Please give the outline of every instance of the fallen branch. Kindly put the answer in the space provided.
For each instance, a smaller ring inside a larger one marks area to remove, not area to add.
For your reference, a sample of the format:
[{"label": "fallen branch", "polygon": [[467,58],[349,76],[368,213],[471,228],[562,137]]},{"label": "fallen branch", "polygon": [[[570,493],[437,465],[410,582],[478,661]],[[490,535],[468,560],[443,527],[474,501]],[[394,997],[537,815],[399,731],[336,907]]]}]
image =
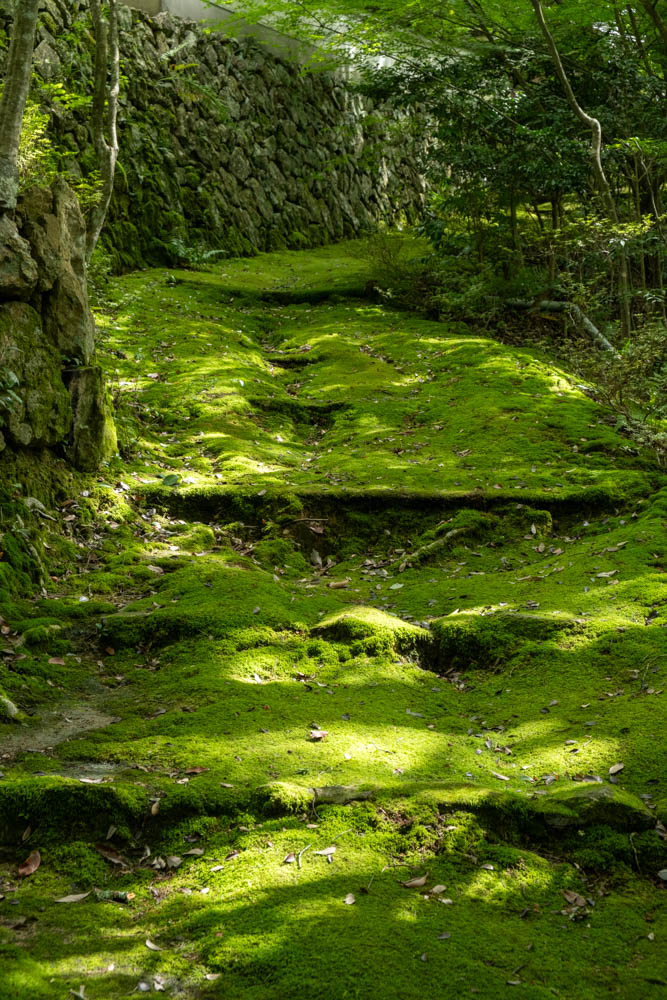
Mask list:
[{"label": "fallen branch", "polygon": [[610,342],[598,329],[576,304],[568,302],[553,300],[543,300],[536,303],[534,300],[511,299],[506,302],[507,307],[535,311],[568,312],[574,319],[602,348],[618,357],[618,352]]}]

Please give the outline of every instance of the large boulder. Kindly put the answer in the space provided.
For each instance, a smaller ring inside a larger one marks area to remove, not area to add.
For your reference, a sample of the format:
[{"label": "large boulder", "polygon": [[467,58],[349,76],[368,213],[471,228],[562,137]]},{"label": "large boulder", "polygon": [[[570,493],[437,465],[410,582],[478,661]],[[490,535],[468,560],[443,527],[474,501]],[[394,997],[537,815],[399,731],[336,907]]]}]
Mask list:
[{"label": "large boulder", "polygon": [[59,347],[65,363],[87,365],[94,355],[94,322],[89,305],[86,281],[85,259],[86,228],[76,195],[63,180],[58,179],[53,188],[53,202],[54,212],[60,228],[59,241],[59,272],[51,290],[43,296],[43,318],[45,331]]}]

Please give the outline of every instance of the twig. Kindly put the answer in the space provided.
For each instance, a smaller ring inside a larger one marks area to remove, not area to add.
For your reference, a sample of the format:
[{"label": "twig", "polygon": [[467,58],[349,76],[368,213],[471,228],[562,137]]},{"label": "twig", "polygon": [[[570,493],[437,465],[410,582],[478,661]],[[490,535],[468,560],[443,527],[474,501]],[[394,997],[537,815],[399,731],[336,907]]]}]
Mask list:
[{"label": "twig", "polygon": [[304,853],[309,849],[311,845],[309,844],[301,850],[298,855],[297,860],[297,864],[299,869],[301,869],[301,858]]},{"label": "twig", "polygon": [[349,828],[336,836],[336,837],[331,838],[333,842],[345,835],[351,832],[353,832],[354,828]]},{"label": "twig", "polygon": [[633,839],[636,833],[632,832],[629,836],[630,843],[632,848],[635,860],[637,871],[641,875],[641,869],[637,852]]}]

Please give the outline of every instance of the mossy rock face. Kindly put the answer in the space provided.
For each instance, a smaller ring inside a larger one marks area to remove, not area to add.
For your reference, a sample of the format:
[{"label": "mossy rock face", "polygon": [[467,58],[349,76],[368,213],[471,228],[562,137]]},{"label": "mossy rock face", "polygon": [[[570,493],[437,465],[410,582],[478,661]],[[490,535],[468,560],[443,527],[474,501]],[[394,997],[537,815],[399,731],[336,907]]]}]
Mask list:
[{"label": "mossy rock face", "polygon": [[655,825],[655,817],[644,805],[639,798],[616,786],[599,783],[587,784],[556,791],[546,795],[535,803],[534,808],[537,814],[544,819],[547,826],[555,830],[600,825],[604,824],[615,830],[638,831],[648,829]]},{"label": "mossy rock face", "polygon": [[60,353],[44,332],[39,314],[30,306],[24,303],[15,302],[0,304],[0,356],[5,367],[14,372],[18,379],[17,394],[22,402],[10,411],[6,427],[3,432],[8,441],[16,446],[34,448],[53,445],[65,440],[72,422],[72,412],[70,399],[61,376],[61,360]]},{"label": "mossy rock face", "polygon": [[521,644],[553,640],[563,632],[577,633],[583,631],[583,622],[570,617],[512,612],[501,612],[489,615],[461,614],[440,619],[432,623],[432,631],[440,665],[460,668],[493,666],[510,658]]},{"label": "mossy rock face", "polygon": [[378,609],[362,606],[356,606],[329,616],[312,628],[310,633],[315,637],[321,636],[333,640],[357,645],[365,651],[375,653],[392,651],[405,653],[414,651],[425,652],[430,649],[432,640],[427,630],[402,620]]}]

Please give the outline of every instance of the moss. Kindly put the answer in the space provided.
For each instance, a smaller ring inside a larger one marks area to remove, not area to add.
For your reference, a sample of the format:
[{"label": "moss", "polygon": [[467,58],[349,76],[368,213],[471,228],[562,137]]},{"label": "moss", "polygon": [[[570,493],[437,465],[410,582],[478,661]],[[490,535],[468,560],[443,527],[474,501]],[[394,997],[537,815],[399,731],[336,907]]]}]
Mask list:
[{"label": "moss", "polygon": [[[666,977],[657,943],[667,934],[667,906],[654,874],[667,865],[654,821],[665,813],[663,542],[667,492],[657,471],[621,449],[623,440],[548,356],[501,345],[471,329],[433,323],[343,294],[366,281],[366,265],[345,246],[306,254],[278,253],[171,275],[151,270],[111,280],[99,324],[134,444],[98,480],[79,476],[51,490],[75,515],[62,526],[48,521],[46,599],[12,602],[1,612],[11,627],[0,643],[0,685],[14,703],[35,712],[30,728],[3,726],[2,839],[13,850],[29,824],[31,840],[0,866],[5,886],[32,845],[42,851],[42,867],[20,885],[16,914],[39,919],[0,938],[0,962],[11,993],[57,999],[70,989],[112,1000],[161,974],[167,990],[255,999],[306,994],[317,978],[334,1000],[381,995],[418,998],[477,990],[489,998],[523,991],[540,998],[549,991],[594,1000],[610,988],[629,998]],[[134,892],[129,904],[54,904],[55,899],[93,887]],[[342,805],[313,800],[312,788],[359,787],[374,797]],[[128,870],[109,865],[91,846],[108,835],[128,861]],[[72,649],[59,664],[42,632],[56,623]],[[571,446],[584,436],[605,443],[584,457]],[[596,902],[571,909],[563,890]],[[428,871],[420,892],[400,884]],[[33,628],[35,645],[15,645]]]},{"label": "moss", "polygon": [[438,659],[441,665],[460,668],[479,667],[486,668],[507,662],[520,646],[527,651],[529,643],[543,644],[566,633],[574,635],[582,633],[585,621],[557,614],[549,615],[498,611],[492,614],[457,614],[453,617],[443,618],[432,623],[433,636],[438,652]]},{"label": "moss", "polygon": [[312,790],[298,785],[275,781],[256,789],[253,795],[253,802],[261,813],[269,815],[275,814],[282,815],[288,815],[292,813],[301,813],[308,810],[313,804],[313,797]]},{"label": "moss", "polygon": [[131,827],[143,818],[147,811],[147,800],[145,792],[130,785],[115,787],[108,785],[83,785],[75,780],[45,776],[45,777],[10,780],[0,784],[0,840],[5,843],[18,841],[28,825],[35,829],[39,828],[41,841],[61,841],[63,829],[68,829],[68,837],[75,838],[83,834],[93,838],[104,839],[111,824],[117,827],[117,838],[129,840]]},{"label": "moss", "polygon": [[313,635],[322,635],[329,639],[351,643],[361,640],[356,647],[372,656],[393,650],[399,652],[421,651],[426,655],[430,642],[430,637],[427,631],[377,609],[359,606],[350,608],[326,617],[311,630]]}]

